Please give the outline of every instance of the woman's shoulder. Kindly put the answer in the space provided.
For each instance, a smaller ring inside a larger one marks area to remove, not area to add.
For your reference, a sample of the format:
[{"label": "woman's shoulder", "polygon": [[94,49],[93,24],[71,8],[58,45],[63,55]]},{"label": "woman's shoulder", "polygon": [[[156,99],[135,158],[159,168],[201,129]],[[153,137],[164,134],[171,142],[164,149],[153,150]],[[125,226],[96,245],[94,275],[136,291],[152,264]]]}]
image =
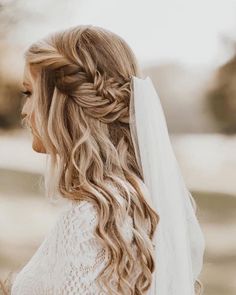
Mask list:
[{"label": "woman's shoulder", "polygon": [[68,200],[68,204],[65,208],[64,213],[66,213],[71,212],[75,214],[78,213],[89,212],[93,213],[97,213],[97,205],[93,202],[89,200]]},{"label": "woman's shoulder", "polygon": [[[96,227],[100,221],[99,211],[97,205],[93,202],[89,200],[75,201],[77,200],[69,200],[68,205],[63,212],[59,222],[64,227],[72,227],[76,230],[80,231],[89,231],[94,233]],[[126,241],[131,243],[133,239],[133,218],[128,214],[126,219],[122,220],[122,224],[119,224],[119,229]]]},{"label": "woman's shoulder", "polygon": [[68,200],[68,203],[61,212],[57,221],[57,226],[62,226],[67,229],[76,230],[80,230],[80,231],[84,228],[88,228],[92,229],[98,222],[98,211],[96,205],[92,201],[84,200],[79,201],[75,200]]},{"label": "woman's shoulder", "polygon": [[[106,262],[106,255],[103,245],[98,240],[95,234],[95,227],[97,219],[97,212],[96,207],[92,202],[84,201],[79,202],[75,201],[70,201],[62,210],[55,224],[30,260],[18,274],[14,284],[14,292],[11,294],[33,294],[33,290],[41,288],[38,294],[49,294],[49,290],[54,290],[52,294],[69,294],[74,293],[73,287],[82,290],[82,288],[89,288],[90,283],[92,288],[96,288],[93,284],[98,271],[103,267]],[[87,269],[92,270],[87,274]],[[25,293],[20,291],[25,289]]]}]

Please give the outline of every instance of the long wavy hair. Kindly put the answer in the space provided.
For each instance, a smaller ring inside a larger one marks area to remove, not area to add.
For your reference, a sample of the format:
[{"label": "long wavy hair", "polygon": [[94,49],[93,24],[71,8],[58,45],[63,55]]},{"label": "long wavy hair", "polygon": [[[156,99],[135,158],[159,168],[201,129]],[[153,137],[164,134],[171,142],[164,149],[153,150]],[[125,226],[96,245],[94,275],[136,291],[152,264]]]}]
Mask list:
[{"label": "long wavy hair", "polygon": [[[99,278],[107,288],[111,294],[133,294],[138,295],[145,294],[152,282],[152,274],[155,268],[154,253],[152,239],[160,217],[147,201],[143,177],[136,159],[129,127],[129,106],[131,91],[131,75],[141,76],[141,72],[134,54],[126,42],[119,36],[105,29],[91,25],[81,25],[51,34],[45,38],[31,45],[25,53],[26,62],[35,78],[37,90],[34,108],[37,130],[50,158],[50,170],[45,181],[47,195],[51,196],[57,191],[65,198],[81,201],[86,200],[93,201],[98,209],[99,221],[96,230],[97,237],[106,245],[110,255],[110,260],[105,269],[100,273]],[[133,223],[133,242],[137,250],[137,256],[134,256],[131,245],[122,235],[121,226],[128,215],[132,217]],[[131,284],[130,279],[137,263],[138,258],[142,270],[135,282]],[[114,273],[119,277],[118,290],[109,285],[110,277]]]}]

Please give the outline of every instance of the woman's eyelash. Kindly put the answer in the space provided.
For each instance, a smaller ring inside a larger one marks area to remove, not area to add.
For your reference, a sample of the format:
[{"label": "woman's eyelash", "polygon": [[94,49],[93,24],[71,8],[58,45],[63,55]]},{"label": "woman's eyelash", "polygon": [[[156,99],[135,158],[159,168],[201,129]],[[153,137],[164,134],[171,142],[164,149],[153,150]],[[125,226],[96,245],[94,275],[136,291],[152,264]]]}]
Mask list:
[{"label": "woman's eyelash", "polygon": [[22,95],[26,97],[29,97],[31,94],[31,92],[29,91],[21,91]]}]

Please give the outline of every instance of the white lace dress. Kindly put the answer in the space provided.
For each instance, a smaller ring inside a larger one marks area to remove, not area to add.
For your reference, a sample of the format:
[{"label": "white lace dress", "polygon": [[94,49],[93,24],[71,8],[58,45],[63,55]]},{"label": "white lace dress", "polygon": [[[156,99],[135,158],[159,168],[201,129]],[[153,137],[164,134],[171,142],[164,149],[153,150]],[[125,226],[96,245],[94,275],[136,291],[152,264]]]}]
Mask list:
[{"label": "white lace dress", "polygon": [[[29,261],[16,276],[11,289],[11,295],[103,295],[107,294],[101,289],[96,280],[98,275],[106,265],[108,259],[107,252],[102,245],[94,235],[98,219],[96,206],[90,202],[86,201],[78,202],[74,201],[70,201],[68,206],[66,206],[60,214],[55,224],[46,236],[42,243]],[[132,241],[131,219],[130,217],[122,228],[122,231],[127,240]],[[130,282],[131,284],[135,281],[139,273],[137,265],[137,270]],[[116,281],[114,277],[113,283],[116,287]]]}]

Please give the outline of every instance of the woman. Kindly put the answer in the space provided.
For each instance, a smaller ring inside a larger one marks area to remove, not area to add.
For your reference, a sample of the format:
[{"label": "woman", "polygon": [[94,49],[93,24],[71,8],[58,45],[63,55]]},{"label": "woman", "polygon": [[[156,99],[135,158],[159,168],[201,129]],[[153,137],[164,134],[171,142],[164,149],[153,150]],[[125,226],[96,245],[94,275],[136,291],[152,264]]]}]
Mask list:
[{"label": "woman", "polygon": [[[38,152],[47,154],[50,158],[50,171],[46,178],[46,193],[50,197],[60,194],[68,203],[54,226],[29,262],[21,271],[16,278],[12,288],[12,295],[71,294],[148,294],[153,280],[152,275],[156,267],[155,248],[153,237],[159,221],[159,215],[148,200],[147,192],[145,188],[143,175],[138,162],[130,130],[130,102],[132,86],[131,77],[142,77],[134,55],[125,41],[114,33],[95,26],[76,26],[53,34],[31,46],[26,53],[25,75],[23,84],[26,100],[22,112],[25,121],[32,131],[33,139],[32,148]],[[167,294],[185,295],[172,292]]]}]

